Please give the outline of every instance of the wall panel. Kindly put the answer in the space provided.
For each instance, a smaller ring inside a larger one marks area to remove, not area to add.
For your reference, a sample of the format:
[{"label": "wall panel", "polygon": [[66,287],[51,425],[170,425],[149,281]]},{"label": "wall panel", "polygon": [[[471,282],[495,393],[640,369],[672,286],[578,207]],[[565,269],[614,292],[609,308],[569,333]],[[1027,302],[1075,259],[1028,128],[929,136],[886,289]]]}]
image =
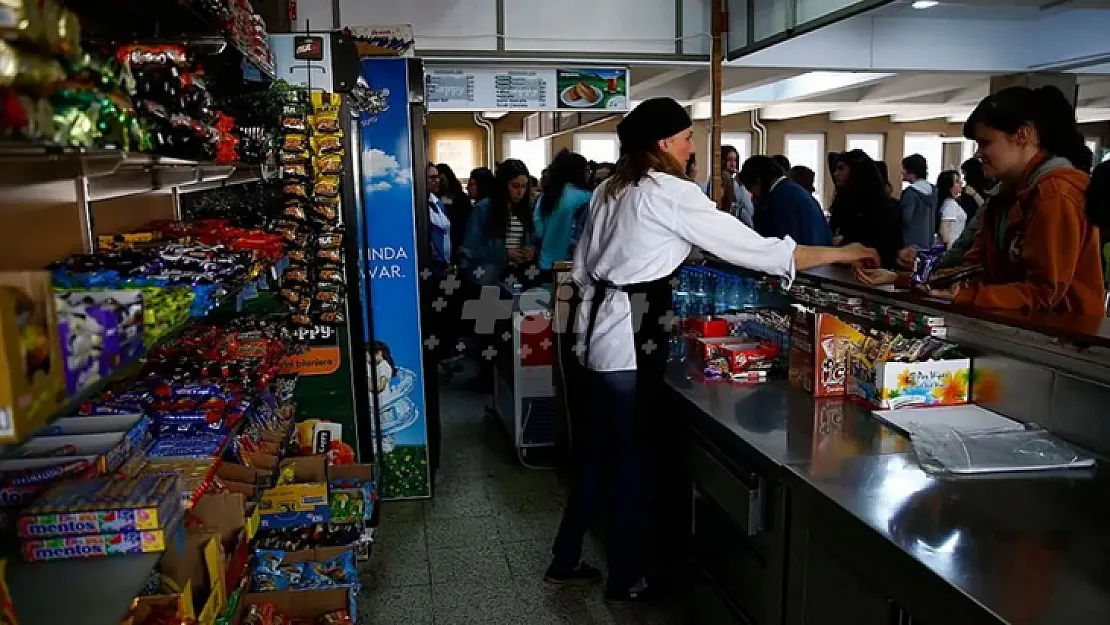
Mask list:
[{"label": "wall panel", "polygon": [[619,53],[674,54],[676,38],[676,0],[562,0],[553,3],[547,0],[508,0],[505,4],[506,49],[514,51],[547,51],[588,52],[592,54]]}]

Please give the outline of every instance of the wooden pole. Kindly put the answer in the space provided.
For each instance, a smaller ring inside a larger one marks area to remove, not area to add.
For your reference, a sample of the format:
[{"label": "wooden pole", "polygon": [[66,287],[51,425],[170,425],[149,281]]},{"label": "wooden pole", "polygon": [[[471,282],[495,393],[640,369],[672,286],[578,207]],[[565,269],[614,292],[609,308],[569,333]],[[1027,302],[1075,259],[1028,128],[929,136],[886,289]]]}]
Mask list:
[{"label": "wooden pole", "polygon": [[[709,126],[709,157],[707,161],[707,175],[713,201],[720,207],[724,193],[720,180],[724,164],[721,160],[722,71],[724,59],[724,38],[728,28],[727,0],[715,0],[712,4],[710,68],[711,80],[711,114]],[[732,207],[723,207],[726,211]]]}]

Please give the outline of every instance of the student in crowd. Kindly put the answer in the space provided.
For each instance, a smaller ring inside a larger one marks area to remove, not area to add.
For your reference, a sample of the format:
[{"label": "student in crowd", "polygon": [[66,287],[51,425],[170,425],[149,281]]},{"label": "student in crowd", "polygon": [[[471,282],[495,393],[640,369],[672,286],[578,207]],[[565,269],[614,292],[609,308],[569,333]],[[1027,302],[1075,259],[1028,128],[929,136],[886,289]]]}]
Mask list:
[{"label": "student in crowd", "polygon": [[986,201],[987,195],[994,185],[989,181],[984,173],[981,161],[973,157],[961,163],[961,171],[964,183],[963,189],[958,201],[969,219],[973,218]]},{"label": "student in crowd", "polygon": [[950,249],[955,243],[966,226],[967,216],[957,199],[961,195],[962,187],[959,171],[947,170],[938,175],[937,188],[939,207],[939,222],[938,233],[942,242]]},{"label": "student in crowd", "polygon": [[862,150],[857,149],[846,152],[829,154],[829,162],[836,191],[830,209],[830,227],[835,245],[857,243],[876,249],[880,256],[883,267],[894,267],[898,252],[903,246],[900,216],[892,210],[890,200],[874,161]]},{"label": "student in crowd", "polygon": [[788,172],[792,169],[792,165],[788,157],[782,154],[772,155],[771,158],[779,167],[783,172]]},{"label": "student in crowd", "polygon": [[[476,203],[467,229],[462,254],[466,278],[479,285],[495,285],[507,278],[517,267],[533,260],[535,256],[533,237],[533,213],[529,194],[530,186],[528,170],[524,163],[516,159],[507,159],[498,165],[491,196]],[[522,276],[514,276],[519,280],[523,280]]]},{"label": "student in crowd", "polygon": [[572,246],[576,220],[590,201],[591,192],[587,190],[588,162],[579,154],[564,149],[553,160],[544,179],[545,185],[534,212],[535,235],[539,245],[539,269],[546,271],[551,270],[556,262],[569,260]]},{"label": "student in crowd", "polygon": [[691,154],[686,164],[685,173],[687,178],[692,181],[696,182],[698,174],[698,167],[696,159],[696,154]]},{"label": "student in crowd", "polygon": [[615,167],[613,163],[607,162],[600,162],[594,167],[591,179],[591,188],[595,188],[611,176]]},{"label": "student in crowd", "polygon": [[900,204],[904,245],[924,249],[932,247],[935,241],[937,222],[937,190],[927,179],[927,161],[921,154],[912,154],[902,159],[902,180],[910,185],[903,190],[899,203]]},{"label": "student in crowd", "polygon": [[[1085,202],[1092,156],[1076,123],[1075,111],[1058,87],[1046,86],[1038,88],[1010,87],[982,99],[963,127],[964,137],[976,140],[985,175],[1001,182],[1001,188],[980,211],[983,217],[973,246],[963,257],[963,267],[982,266],[980,276],[947,289],[930,291],[934,297],[981,308],[1072,313],[1095,316],[1105,316],[1105,288],[1100,257],[1100,225],[1105,217],[1102,206]],[[872,284],[908,283],[907,275],[862,268],[856,272],[862,281]]]},{"label": "student in crowd", "polygon": [[820,206],[810,192],[786,176],[772,156],[756,155],[746,161],[739,172],[738,179],[751,194],[755,205],[754,223],[756,232],[765,237],[785,238],[790,236],[798,245],[827,246],[832,245],[832,237]]},{"label": "student in crowd", "polygon": [[754,210],[750,194],[734,179],[740,168],[740,154],[732,145],[722,145],[720,153],[721,172],[715,177],[710,176],[702,187],[703,191],[711,198],[710,182],[720,185],[723,191],[722,196],[721,210],[725,210],[751,228]]},{"label": "student in crowd", "polygon": [[811,194],[816,193],[815,182],[816,175],[813,170],[805,166],[798,165],[788,169],[787,177]]},{"label": "student in crowd", "polygon": [[441,187],[441,174],[439,169],[434,163],[427,163],[427,185],[428,193],[427,202],[429,213],[429,233],[432,255],[432,262],[430,266],[433,272],[445,274],[448,266],[453,260],[453,254],[451,230],[451,222],[447,214],[444,202],[437,194]]},{"label": "student in crowd", "polygon": [[467,188],[467,194],[473,204],[490,197],[492,193],[495,181],[494,172],[487,167],[481,167],[472,170],[468,179]]},{"label": "student in crowd", "polygon": [[[456,255],[461,248],[467,222],[473,209],[473,205],[470,198],[450,166],[444,163],[436,164],[439,175],[439,186],[437,194],[443,205],[451,226],[451,237],[452,249]],[[453,262],[458,259],[452,258]]]},{"label": "student in crowd", "polygon": [[[858,245],[841,248],[806,247],[787,239],[764,238],[722,212],[684,174],[685,165],[694,149],[692,122],[684,107],[670,98],[652,98],[641,103],[617,125],[622,154],[613,176],[593,194],[584,231],[574,254],[573,278],[584,294],[576,316],[589,412],[574,428],[576,476],[553,547],[553,559],[544,577],[551,585],[584,585],[601,581],[601,571],[581,561],[583,541],[596,513],[608,508],[607,539],[608,581],[605,599],[616,602],[640,602],[651,599],[654,589],[645,578],[646,558],[669,545],[654,543],[649,551],[644,538],[650,517],[647,490],[668,476],[662,454],[672,455],[674,425],[661,400],[667,357],[668,328],[654,321],[673,307],[671,280],[696,246],[735,265],[790,278],[796,271],[821,264],[873,260],[876,252]],[[633,301],[644,303],[639,316],[645,323],[633,323]],[[673,501],[674,491],[667,491],[660,501]]]}]

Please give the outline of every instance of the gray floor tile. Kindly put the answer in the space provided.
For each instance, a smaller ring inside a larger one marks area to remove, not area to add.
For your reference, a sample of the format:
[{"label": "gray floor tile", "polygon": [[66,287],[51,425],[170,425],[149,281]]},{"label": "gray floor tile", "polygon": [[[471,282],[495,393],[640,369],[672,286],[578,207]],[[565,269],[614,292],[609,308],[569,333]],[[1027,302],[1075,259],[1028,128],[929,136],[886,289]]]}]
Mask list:
[{"label": "gray floor tile", "polygon": [[432,606],[436,625],[522,625],[534,622],[531,618],[535,611],[521,601],[516,591],[509,587],[492,587],[472,586],[464,584],[454,584],[443,586],[432,586]]},{"label": "gray floor tile", "polygon": [[420,501],[400,501],[396,502],[386,502],[382,503],[381,524],[386,527],[401,523],[417,522],[422,523],[424,518],[423,506],[424,502]]},{"label": "gray floor tile", "polygon": [[430,587],[425,585],[396,588],[363,589],[358,598],[359,621],[360,625],[394,625],[402,623],[406,625],[432,625],[433,621]]},{"label": "gray floor tile", "polygon": [[497,519],[497,530],[501,541],[505,543],[524,542],[539,542],[552,541],[555,537],[561,518],[561,512],[519,512],[500,510]]},{"label": "gray floor tile", "polygon": [[421,585],[426,585],[430,583],[427,545],[423,523],[399,523],[392,525],[384,525],[375,532],[375,541],[370,561],[361,570],[360,574],[364,585],[369,588],[386,588]]},{"label": "gray floor tile", "polygon": [[449,518],[439,517],[428,517],[426,521],[428,544],[430,548],[459,548],[466,547],[479,549],[497,545],[500,536],[497,517],[491,516],[474,516]]},{"label": "gray floor tile", "polygon": [[431,565],[431,578],[433,586],[458,585],[504,587],[511,586],[512,578],[505,555],[500,546],[498,545],[482,549],[465,548],[443,549],[432,549],[429,553]]}]

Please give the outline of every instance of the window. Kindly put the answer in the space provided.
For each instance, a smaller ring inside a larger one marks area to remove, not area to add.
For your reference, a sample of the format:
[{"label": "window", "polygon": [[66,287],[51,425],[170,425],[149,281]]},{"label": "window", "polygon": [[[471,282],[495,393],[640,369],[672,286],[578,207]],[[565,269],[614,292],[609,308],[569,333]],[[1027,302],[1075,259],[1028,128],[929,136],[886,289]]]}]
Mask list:
[{"label": "window", "polygon": [[977,150],[977,145],[974,140],[964,139],[963,138],[961,146],[961,163],[974,157]]},{"label": "window", "polygon": [[790,161],[793,166],[801,165],[810,168],[816,173],[814,197],[823,205],[823,185],[827,166],[825,162],[825,138],[823,134],[786,134],[785,139],[785,155]]},{"label": "window", "polygon": [[503,158],[511,158],[520,160],[525,163],[531,175],[539,178],[542,172],[549,164],[551,159],[549,139],[539,139],[530,141],[525,138],[523,133],[506,133],[503,137]]},{"label": "window", "polygon": [[475,152],[475,143],[473,139],[460,137],[453,137],[449,138],[436,138],[433,143],[432,161],[436,163],[444,163],[450,166],[457,176],[465,178],[476,165]]},{"label": "window", "polygon": [[[927,180],[935,183],[938,175],[943,169],[943,141],[939,134],[905,133],[903,157],[915,154],[920,154],[926,159],[928,170]],[[900,177],[900,172],[891,171],[891,178]],[[903,188],[909,185],[903,184]]]},{"label": "window", "polygon": [[862,151],[875,161],[880,161],[884,160],[883,148],[884,146],[884,135],[880,134],[848,134],[846,137],[846,150],[850,151],[858,149]]},{"label": "window", "polygon": [[574,151],[580,154],[588,160],[599,163],[604,162],[615,162],[619,155],[619,141],[616,133],[579,133],[574,136]]}]

